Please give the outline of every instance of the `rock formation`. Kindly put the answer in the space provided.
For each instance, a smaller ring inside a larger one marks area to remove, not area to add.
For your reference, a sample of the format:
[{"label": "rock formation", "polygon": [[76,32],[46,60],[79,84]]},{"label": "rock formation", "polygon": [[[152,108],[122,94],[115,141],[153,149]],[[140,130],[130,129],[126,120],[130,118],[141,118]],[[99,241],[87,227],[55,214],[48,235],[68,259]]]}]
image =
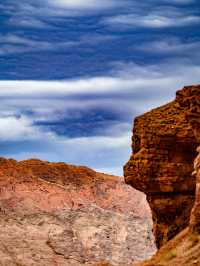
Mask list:
[{"label": "rock formation", "polygon": [[[196,183],[196,187],[195,202],[192,210],[188,227],[171,240],[164,245],[151,260],[141,263],[133,265],[144,266],[153,266],[157,265],[162,266],[189,266],[200,265],[200,147],[197,148],[198,154],[194,162],[194,170],[192,175],[188,175],[188,179],[194,180]],[[186,87],[182,90],[178,91],[176,97],[176,101],[180,108],[183,108],[185,116],[185,118],[188,122],[193,132],[195,140],[198,146],[200,142],[200,84],[195,86],[190,86]]]},{"label": "rock formation", "polygon": [[[178,99],[181,106],[185,106],[185,109],[187,106],[188,111],[186,115],[188,121],[191,125],[195,137],[199,145],[200,143],[200,86],[194,86],[192,87],[188,87],[181,91],[177,92]],[[193,174],[196,178],[196,186],[195,203],[191,213],[190,226],[191,231],[194,232],[200,233],[200,145],[197,149],[198,155],[195,160],[194,163],[194,170]]]},{"label": "rock formation", "polygon": [[40,266],[45,265],[73,266],[90,265],[101,262],[110,263],[115,266],[128,265],[135,261],[139,261],[152,255],[155,250],[151,229],[151,214],[144,195],[126,185],[121,178],[98,173],[86,167],[78,167],[61,163],[50,163],[37,160],[31,160],[19,162],[0,158],[0,266]]},{"label": "rock formation", "polygon": [[199,93],[200,86],[193,86],[191,87],[186,87],[181,91],[178,92],[175,100],[159,108],[153,110],[135,119],[133,134],[133,153],[129,161],[124,168],[125,178],[126,182],[135,188],[146,193],[148,201],[152,211],[154,227],[154,233],[156,240],[157,247],[159,248],[165,243],[181,231],[188,226],[190,217],[191,210],[194,204],[196,183],[195,176],[191,174],[193,170],[193,161],[197,154],[196,149],[198,145],[198,141],[195,136],[191,123],[191,119],[188,119],[188,112],[191,108],[194,97],[186,96],[191,91]]}]

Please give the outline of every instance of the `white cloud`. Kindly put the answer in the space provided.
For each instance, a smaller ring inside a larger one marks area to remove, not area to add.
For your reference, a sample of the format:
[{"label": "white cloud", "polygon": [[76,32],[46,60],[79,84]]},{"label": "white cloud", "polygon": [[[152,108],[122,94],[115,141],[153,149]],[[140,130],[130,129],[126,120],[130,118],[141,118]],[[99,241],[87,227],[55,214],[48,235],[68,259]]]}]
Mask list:
[{"label": "white cloud", "polygon": [[[23,140],[30,141],[35,140],[34,150],[28,149],[24,150],[21,145],[17,152],[2,153],[2,155],[13,156],[18,159],[24,159],[30,157],[38,157],[45,160],[65,161],[69,163],[76,164],[87,165],[93,168],[111,171],[116,174],[121,174],[119,167],[123,165],[130,155],[131,127],[133,116],[160,105],[174,98],[175,91],[183,86],[200,82],[200,65],[194,65],[187,61],[172,61],[164,64],[148,66],[138,66],[134,64],[119,64],[118,70],[113,71],[112,76],[104,77],[93,77],[85,79],[71,80],[67,80],[62,82],[54,81],[0,81],[0,97],[3,97],[0,108],[0,141],[18,141]],[[64,135],[59,137],[50,129],[45,130],[39,126],[35,126],[34,121],[49,121],[61,119],[68,115],[73,115],[73,110],[82,112],[99,107],[108,110],[115,110],[119,113],[125,113],[128,119],[107,127],[101,136],[94,136],[70,138]],[[81,95],[94,96],[88,97],[81,98]],[[45,147],[42,153],[43,142]]]},{"label": "white cloud", "polygon": [[[60,41],[62,42],[56,41],[43,41],[40,39],[32,37],[33,38],[27,38],[20,35],[14,34],[0,34],[0,55],[15,54],[20,53],[24,53],[40,51],[48,51],[65,50],[68,48],[77,47],[81,45],[96,45],[101,43],[105,43],[113,40],[117,38],[117,37],[110,35],[106,35],[102,36],[99,34],[87,34],[82,37],[82,35],[78,40]],[[21,23],[21,22],[17,21],[16,26],[18,22]]]},{"label": "white cloud", "polygon": [[128,145],[127,142],[129,140],[130,134],[129,132],[125,132],[125,134],[116,137],[110,136],[101,136],[83,137],[70,139],[62,140],[62,144],[73,147],[77,144],[76,143],[81,146],[84,146],[86,150],[90,144],[91,145],[91,149],[97,149],[95,148],[106,150],[106,149],[117,148],[123,148],[123,147]]},{"label": "white cloud", "polygon": [[[54,81],[0,81],[0,96],[4,99],[1,104],[0,109],[0,114],[6,116],[14,116],[23,114],[28,119],[32,119],[32,121],[28,120],[30,126],[33,121],[56,121],[63,119],[67,119],[74,115],[79,115],[87,110],[99,110],[103,109],[127,117],[120,125],[112,125],[113,128],[108,127],[105,131],[105,135],[114,136],[128,130],[128,125],[125,121],[130,121],[134,115],[144,112],[173,98],[176,90],[181,88],[185,85],[188,85],[200,82],[200,66],[196,66],[184,61],[179,63],[172,61],[162,65],[141,67],[133,64],[125,65],[121,64],[121,69],[115,72],[115,76],[105,77],[95,77],[86,79],[72,80],[67,80],[62,82]],[[23,122],[22,125],[26,122],[27,126],[27,121],[16,121],[16,123]],[[83,99],[81,95],[85,95]]]},{"label": "white cloud", "polygon": [[16,17],[12,17],[8,20],[8,24],[13,26],[15,27],[32,28],[36,28],[40,29],[45,28],[43,29],[54,28],[51,25],[43,21],[39,18],[29,17],[31,16],[27,17],[26,16],[22,17],[14,16]]},{"label": "white cloud", "polygon": [[152,51],[155,53],[159,53],[178,54],[183,55],[186,57],[187,54],[191,55],[191,57],[195,54],[195,57],[198,52],[200,48],[200,41],[196,41],[184,42],[176,38],[172,38],[168,37],[170,38],[148,42],[144,43],[146,44],[142,44],[138,47],[135,47],[136,50],[140,50],[145,51],[152,53]]},{"label": "white cloud", "polygon": [[[132,88],[133,82],[131,79],[124,79],[116,77],[95,77],[93,78],[76,80],[60,81],[4,81],[0,81],[0,94],[4,96],[19,95],[23,96],[40,95],[52,96],[55,95],[71,95],[85,93],[94,94],[98,93],[103,94],[103,93],[112,92],[114,93],[121,90],[121,89],[126,90]],[[135,82],[139,84],[143,81],[139,80]]]},{"label": "white cloud", "polygon": [[[1,80],[0,83],[0,96],[9,97],[13,96],[22,97],[31,97],[36,96],[46,98],[44,97],[59,96],[69,96],[85,94],[92,95],[100,94],[101,95],[114,94],[132,92],[137,92],[143,89],[151,91],[152,88],[160,88],[164,89],[171,86],[177,87],[177,84],[183,84],[194,81],[199,77],[200,71],[200,67],[197,65],[190,65],[186,66],[182,65],[178,65],[174,62],[171,62],[172,69],[170,69],[170,62],[166,62],[168,63],[156,66],[140,67],[136,65],[132,64],[112,76],[84,78],[80,79],[57,81],[23,81]],[[179,72],[183,73],[187,72],[187,75],[181,76],[181,78]]]},{"label": "white cloud", "polygon": [[114,7],[112,6],[116,5],[115,1],[111,0],[48,0],[48,2],[52,5],[63,8],[70,9],[92,9],[107,8]]},{"label": "white cloud", "polygon": [[33,51],[44,50],[52,50],[56,49],[54,45],[51,43],[46,41],[36,40],[28,38],[23,37],[15,34],[7,34],[5,35],[0,35],[0,55],[10,54],[17,53],[25,53]]},{"label": "white cloud", "polygon": [[196,1],[194,0],[161,0],[164,2],[172,4],[172,3],[177,4],[183,5],[188,4],[194,3]]},{"label": "white cloud", "polygon": [[44,22],[44,18],[67,17],[74,17],[87,14],[86,15],[97,12],[102,11],[113,8],[126,5],[129,0],[121,0],[117,1],[113,0],[42,0],[38,1],[26,0],[22,0],[19,2],[13,2],[12,5],[4,5],[0,6],[4,10],[11,15],[12,15],[9,20],[11,24],[15,23],[24,27],[34,27],[39,28],[43,26],[51,26],[51,24],[47,25],[47,22]]},{"label": "white cloud", "polygon": [[40,134],[38,129],[34,127],[33,128],[31,121],[26,117],[22,117],[6,116],[4,117],[0,117],[0,139],[1,141],[18,140],[23,140],[36,138],[40,137]]},{"label": "white cloud", "polygon": [[40,43],[40,46],[41,44],[43,48],[47,48],[49,47],[49,43],[47,42],[43,42],[37,41],[23,37],[13,34],[8,34],[6,35],[2,35],[0,39],[0,43],[22,45],[28,46],[35,47]]},{"label": "white cloud", "polygon": [[[172,16],[166,16],[166,9],[172,6],[169,4],[174,4],[175,6],[189,4],[193,2],[193,0],[162,0],[160,4],[163,11],[161,15],[155,11],[145,15],[146,10],[155,9],[160,6],[158,3],[157,7],[153,1],[139,2],[135,0],[87,0],[41,0],[39,1],[23,0],[18,3],[10,6],[6,6],[2,5],[2,9],[6,9],[10,16],[8,23],[12,25],[31,28],[42,28],[44,29],[54,27],[51,23],[51,18],[73,17],[91,14],[97,12],[103,12],[111,9],[114,11],[116,7],[124,11],[134,10],[134,14],[117,15],[109,18],[104,19],[104,23],[108,24],[111,26],[119,25],[129,27],[138,27],[161,28],[175,26],[184,26],[199,23],[199,17],[191,14],[186,14],[182,16],[172,14]],[[166,6],[161,5],[166,2]]]},{"label": "white cloud", "polygon": [[141,113],[174,97],[175,91],[183,86],[200,82],[200,65],[191,65],[191,62],[182,60],[179,62],[175,61],[169,61],[164,64],[148,66],[138,66],[134,64],[119,64],[118,69],[113,72],[112,76],[84,78],[75,80],[55,81],[16,81],[0,80],[0,96],[4,99],[1,103],[0,112],[11,114],[19,114],[23,111],[31,111],[34,119],[41,121],[63,119],[64,117],[71,116],[71,111],[92,110],[90,109],[102,108],[127,115],[129,117],[133,114]]},{"label": "white cloud", "polygon": [[196,15],[179,14],[174,12],[171,14],[165,14],[164,11],[162,15],[160,12],[153,12],[146,15],[140,14],[141,15],[136,14],[132,14],[120,15],[114,16],[106,19],[105,18],[103,22],[111,26],[116,26],[135,27],[156,28],[176,27],[180,27],[197,24],[200,24],[200,17]]}]

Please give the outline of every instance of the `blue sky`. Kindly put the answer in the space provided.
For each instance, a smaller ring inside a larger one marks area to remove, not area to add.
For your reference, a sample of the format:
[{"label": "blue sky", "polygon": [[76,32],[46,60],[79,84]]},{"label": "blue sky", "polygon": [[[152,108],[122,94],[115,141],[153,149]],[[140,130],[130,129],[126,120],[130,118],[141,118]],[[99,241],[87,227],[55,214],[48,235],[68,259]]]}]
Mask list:
[{"label": "blue sky", "polygon": [[52,161],[64,161],[70,163],[89,166],[100,171],[116,174],[122,174],[122,166],[128,159],[131,152],[130,148],[132,123],[134,117],[173,98],[176,90],[188,84],[200,83],[200,3],[196,0],[151,0],[145,1],[123,0],[5,0],[0,5],[0,96],[1,100],[0,113],[0,136],[1,156],[12,157],[19,159],[34,157]]}]

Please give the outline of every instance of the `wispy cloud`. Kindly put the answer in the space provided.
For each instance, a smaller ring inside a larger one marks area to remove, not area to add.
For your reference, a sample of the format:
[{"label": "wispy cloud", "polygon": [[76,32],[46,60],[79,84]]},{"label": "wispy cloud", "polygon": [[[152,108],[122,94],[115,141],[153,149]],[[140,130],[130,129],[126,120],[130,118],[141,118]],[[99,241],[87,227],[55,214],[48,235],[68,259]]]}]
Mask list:
[{"label": "wispy cloud", "polygon": [[[5,13],[9,14],[8,24],[14,27],[46,29],[55,27],[51,22],[52,19],[59,18],[74,17],[92,14],[105,15],[105,11],[108,10],[112,14],[116,14],[115,10],[117,11],[117,15],[113,15],[109,17],[103,18],[103,23],[110,26],[115,27],[119,26],[129,28],[141,27],[148,28],[156,28],[179,27],[187,26],[200,23],[199,15],[184,11],[178,8],[181,5],[187,5],[193,3],[193,0],[172,0],[174,1],[163,0],[158,3],[155,1],[142,2],[126,0],[121,0],[117,1],[111,0],[44,0],[37,2],[30,0],[25,1],[23,0],[19,2],[15,1],[11,1],[9,5],[5,6],[2,3],[0,7]],[[121,9],[122,15],[118,14]]]},{"label": "wispy cloud", "polygon": [[134,27],[155,28],[159,28],[176,27],[180,27],[192,25],[196,24],[200,24],[200,17],[196,15],[178,14],[178,16],[175,16],[175,14],[169,15],[171,14],[161,14],[154,12],[153,12],[146,15],[130,14],[114,16],[109,18],[106,18],[103,22],[111,26],[120,26],[134,28]]},{"label": "wispy cloud", "polygon": [[117,38],[111,35],[106,35],[102,36],[97,34],[87,34],[75,40],[70,40],[64,41],[66,40],[58,41],[46,40],[42,40],[36,36],[26,37],[25,37],[21,34],[6,34],[4,35],[0,34],[0,55],[4,55],[24,53],[32,52],[45,51],[63,51],[69,48],[76,47],[78,47],[82,45],[90,45],[90,46],[99,44],[103,43],[107,43]]},{"label": "wispy cloud", "polygon": [[131,129],[133,117],[156,106],[163,104],[173,98],[176,90],[186,85],[200,82],[199,49],[200,44],[197,27],[200,22],[198,11],[194,8],[196,1],[188,0],[151,0],[147,1],[127,0],[43,0],[39,1],[27,0],[6,0],[0,6],[2,14],[2,32],[0,36],[0,55],[1,65],[0,96],[1,100],[0,111],[0,137],[1,155],[24,159],[28,157],[38,157],[45,160],[64,161],[71,163],[87,165],[97,169],[106,169],[118,174],[123,171],[118,169],[126,161],[130,154]]},{"label": "wispy cloud", "polygon": [[[131,127],[132,117],[154,107],[164,103],[174,97],[175,91],[185,85],[199,82],[200,71],[200,67],[190,63],[185,64],[181,61],[177,62],[173,61],[164,64],[147,66],[139,66],[132,63],[128,64],[122,63],[112,72],[112,75],[105,77],[92,77],[85,79],[58,81],[0,81],[0,97],[3,99],[0,107],[0,132],[1,146],[4,147],[6,142],[6,149],[1,150],[2,155],[10,156],[11,155],[19,159],[35,156],[47,160],[56,160],[66,161],[70,163],[87,165],[97,169],[112,169],[113,173],[120,174],[119,169],[119,165],[123,165],[130,153]],[[106,110],[106,114],[113,114],[110,118],[101,120],[102,112],[98,112],[99,107],[102,110]],[[72,137],[68,134],[72,127],[74,131],[81,129],[81,134],[74,133]],[[100,124],[101,130],[94,131],[93,128],[98,128],[98,121],[102,121]],[[113,123],[115,117],[119,117],[117,123]],[[84,135],[84,132],[93,132],[93,134]],[[90,127],[86,130],[87,125]],[[22,144],[25,140],[26,144]],[[60,131],[58,135],[58,128]]]},{"label": "wispy cloud", "polygon": [[[58,81],[24,81],[0,80],[0,97],[9,97],[11,100],[13,97],[22,98],[28,98],[32,99],[36,98],[53,100],[67,101],[67,98],[61,98],[64,97],[71,97],[70,101],[80,98],[80,102],[86,102],[90,99],[89,96],[95,96],[90,100],[95,103],[99,96],[105,97],[113,95],[117,97],[123,94],[126,100],[126,95],[131,93],[135,96],[136,94],[141,92],[144,94],[149,91],[155,91],[156,94],[158,90],[166,94],[165,88],[169,88],[173,91],[180,86],[190,83],[198,82],[200,71],[199,65],[192,65],[191,62],[185,62],[180,60],[179,62],[169,61],[156,65],[140,66],[133,63],[127,64],[128,63],[121,64],[113,71],[111,75],[100,77],[81,78],[77,79]],[[79,97],[87,94],[87,96],[84,101]],[[184,72],[186,74],[180,77]]]},{"label": "wispy cloud", "polygon": [[18,117],[14,116],[1,116],[0,119],[0,138],[1,142],[4,141],[13,141],[30,139],[39,138],[41,137],[40,131],[35,127],[32,125],[32,121],[27,117],[22,116]]},{"label": "wispy cloud", "polygon": [[37,28],[43,25],[46,26],[46,24],[43,20],[44,18],[53,17],[71,17],[90,14],[94,12],[105,11],[105,10],[126,5],[128,2],[128,0],[119,1],[109,0],[110,1],[104,0],[40,0],[42,1],[23,0],[19,2],[13,0],[7,5],[1,4],[0,7],[3,11],[12,16],[10,20],[11,24],[15,21],[20,24],[26,27],[30,26],[32,27],[35,25]]},{"label": "wispy cloud", "polygon": [[49,4],[62,8],[71,9],[100,9],[109,8],[118,5],[116,2],[117,1],[109,0],[110,1],[104,0],[47,0]]},{"label": "wispy cloud", "polygon": [[48,23],[44,21],[40,18],[33,17],[27,16],[22,17],[20,16],[14,16],[10,18],[7,23],[9,24],[7,25],[13,26],[15,28],[20,28],[18,27],[25,28],[29,28],[46,29],[44,30],[50,29],[54,29],[55,27],[50,24],[52,23],[48,22]]},{"label": "wispy cloud", "polygon": [[137,8],[118,15],[110,16],[102,21],[106,24],[115,27],[119,26],[129,28],[143,28],[162,29],[171,27],[175,27],[174,28],[187,26],[200,24],[200,16],[194,9],[181,7],[177,4],[188,4],[192,1],[178,1],[174,0],[169,2],[167,1],[163,1],[156,5],[156,3],[152,4],[152,2],[143,7],[138,3]]},{"label": "wispy cloud", "polygon": [[157,54],[167,54],[172,56],[179,55],[186,57],[189,55],[192,59],[193,55],[196,57],[200,48],[200,40],[195,40],[197,41],[192,40],[182,41],[181,39],[174,37],[167,37],[169,38],[158,39],[154,41],[148,42],[146,42],[142,44],[141,43],[139,47],[133,47],[137,50]]},{"label": "wispy cloud", "polygon": [[190,4],[195,2],[195,0],[162,0],[162,2],[170,4],[176,4],[185,5]]},{"label": "wispy cloud", "polygon": [[8,34],[4,35],[0,35],[0,55],[4,55],[16,53],[23,53],[32,51],[45,50],[50,50],[54,49],[54,46],[50,43],[46,41],[36,40],[28,38],[14,34]]}]

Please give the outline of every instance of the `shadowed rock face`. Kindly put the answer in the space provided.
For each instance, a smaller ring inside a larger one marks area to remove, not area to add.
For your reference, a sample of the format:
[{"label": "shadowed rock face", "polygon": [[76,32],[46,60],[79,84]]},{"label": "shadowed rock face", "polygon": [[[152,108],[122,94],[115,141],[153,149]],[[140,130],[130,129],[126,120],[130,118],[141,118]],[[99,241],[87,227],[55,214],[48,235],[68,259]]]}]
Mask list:
[{"label": "shadowed rock face", "polygon": [[[164,266],[187,266],[200,265],[200,145],[197,149],[198,154],[194,161],[194,168],[193,175],[196,179],[196,187],[195,202],[192,210],[190,219],[189,226],[170,241],[165,244],[156,254],[151,260],[142,263],[134,264],[136,266],[153,266],[157,265]],[[200,85],[186,87],[182,90],[178,91],[176,99],[180,106],[186,110],[186,119],[190,124],[197,142],[199,146],[200,140]]]},{"label": "shadowed rock face", "polygon": [[152,255],[155,251],[154,241],[151,232],[151,214],[144,194],[131,188],[124,183],[122,178],[98,173],[86,167],[78,167],[61,163],[51,163],[33,160],[18,162],[14,160],[7,160],[1,157],[0,162],[0,266],[24,265],[29,266],[56,265],[63,266],[70,265],[74,266],[91,265],[103,261],[116,265],[128,265],[135,261],[139,261]]},{"label": "shadowed rock face", "polygon": [[133,134],[133,153],[129,161],[124,168],[125,179],[126,183],[132,185],[133,187],[146,193],[148,201],[152,211],[154,226],[154,233],[156,240],[157,247],[160,248],[166,242],[186,227],[189,223],[191,210],[194,203],[196,182],[195,177],[191,175],[193,168],[193,161],[197,154],[196,151],[198,144],[191,122],[188,118],[188,111],[191,110],[191,106],[194,99],[190,97],[186,100],[186,96],[190,92],[199,91],[200,86],[185,87],[182,91],[177,92],[176,99],[172,102],[161,107],[153,110],[135,119]]},{"label": "shadowed rock face", "polygon": [[[192,86],[194,87],[187,88],[181,91],[177,92],[178,99],[181,106],[183,106],[187,107],[188,111],[186,115],[187,119],[189,122],[191,126],[197,141],[199,145],[200,143],[200,86]],[[191,231],[196,231],[200,234],[200,145],[197,150],[198,151],[198,155],[195,160],[194,163],[194,170],[193,174],[196,178],[196,188],[195,203],[191,213],[190,226]]]},{"label": "shadowed rock face", "polygon": [[200,233],[200,145],[197,150],[199,154],[198,155],[195,160],[194,165],[194,170],[193,175],[196,176],[196,185],[195,202],[191,213],[190,222],[190,228],[192,232],[198,231],[196,232]]}]

